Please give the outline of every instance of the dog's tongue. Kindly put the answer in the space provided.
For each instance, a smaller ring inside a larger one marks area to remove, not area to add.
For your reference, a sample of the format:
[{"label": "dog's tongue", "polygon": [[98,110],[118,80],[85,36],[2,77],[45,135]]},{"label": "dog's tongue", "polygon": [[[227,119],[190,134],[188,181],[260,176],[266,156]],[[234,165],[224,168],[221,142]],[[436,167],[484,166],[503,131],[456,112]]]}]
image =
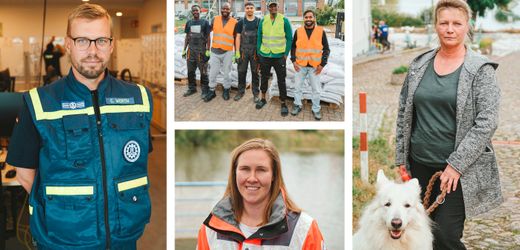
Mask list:
[{"label": "dog's tongue", "polygon": [[392,238],[395,239],[399,239],[401,236],[402,231],[400,230],[391,230],[390,233]]}]

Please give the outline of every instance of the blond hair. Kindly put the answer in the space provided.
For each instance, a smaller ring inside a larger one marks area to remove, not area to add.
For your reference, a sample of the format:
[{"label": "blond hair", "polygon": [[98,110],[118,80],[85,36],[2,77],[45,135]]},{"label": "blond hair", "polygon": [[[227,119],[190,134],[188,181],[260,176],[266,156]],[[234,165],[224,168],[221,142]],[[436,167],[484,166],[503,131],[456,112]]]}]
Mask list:
[{"label": "blond hair", "polygon": [[467,37],[471,38],[473,33],[473,29],[470,21],[472,17],[472,11],[466,1],[462,0],[442,0],[438,1],[435,7],[434,24],[437,25],[438,20],[438,16],[440,12],[441,11],[448,8],[454,8],[460,10],[466,17],[468,28],[469,26]]},{"label": "blond hair", "polygon": [[68,36],[71,36],[71,26],[72,22],[76,19],[81,18],[89,20],[94,20],[103,18],[107,18],[110,24],[110,36],[112,36],[113,28],[113,23],[111,17],[106,9],[99,5],[94,4],[85,3],[78,6],[74,9],[72,11],[68,16],[67,33]]},{"label": "blond hair", "polygon": [[278,151],[277,150],[272,142],[268,140],[259,138],[254,138],[243,143],[234,149],[232,153],[231,162],[226,191],[224,197],[230,197],[236,221],[240,221],[243,210],[243,199],[239,192],[237,183],[236,182],[236,172],[238,165],[238,159],[242,153],[251,150],[262,150],[267,153],[271,160],[273,179],[268,200],[268,204],[264,212],[262,225],[267,223],[271,214],[271,210],[275,201],[281,192],[284,197],[285,203],[287,210],[299,213],[301,209],[297,207],[295,203],[291,200],[286,190],[281,170],[281,163]]}]

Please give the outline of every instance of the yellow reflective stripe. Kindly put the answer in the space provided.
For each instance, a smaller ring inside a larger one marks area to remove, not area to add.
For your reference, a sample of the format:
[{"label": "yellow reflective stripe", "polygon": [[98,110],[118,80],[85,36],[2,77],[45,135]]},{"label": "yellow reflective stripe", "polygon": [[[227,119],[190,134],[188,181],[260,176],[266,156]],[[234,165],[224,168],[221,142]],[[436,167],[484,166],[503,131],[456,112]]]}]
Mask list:
[{"label": "yellow reflective stripe", "polygon": [[285,39],[285,36],[265,36],[261,39],[270,40],[278,40]]},{"label": "yellow reflective stripe", "polygon": [[[64,116],[71,115],[81,115],[79,114],[94,115],[95,113],[93,107],[89,107],[84,109],[68,110],[49,111],[47,112],[43,111],[39,95],[36,88],[29,91],[31,97],[32,103],[35,113],[36,120],[51,120],[60,119]],[[138,84],[136,85],[140,88],[143,104],[125,105],[107,105],[100,107],[100,114],[115,113],[120,113],[143,112],[150,112],[150,105],[147,93],[145,87]]]},{"label": "yellow reflective stripe", "polygon": [[32,215],[33,213],[33,208],[30,204],[29,206],[29,214]]},{"label": "yellow reflective stripe", "polygon": [[76,195],[93,195],[94,193],[94,187],[92,186],[46,186],[46,195],[61,195],[65,196]]},{"label": "yellow reflective stripe", "polygon": [[119,192],[121,192],[130,189],[146,185],[148,184],[148,181],[146,176],[140,178],[132,180],[119,183],[118,184],[118,188]]}]

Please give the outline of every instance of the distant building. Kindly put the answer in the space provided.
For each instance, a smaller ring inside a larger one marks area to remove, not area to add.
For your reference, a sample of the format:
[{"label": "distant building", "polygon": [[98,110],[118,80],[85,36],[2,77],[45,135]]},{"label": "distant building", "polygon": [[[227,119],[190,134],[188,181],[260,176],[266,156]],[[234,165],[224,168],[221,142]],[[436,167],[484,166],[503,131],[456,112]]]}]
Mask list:
[{"label": "distant building", "polygon": [[[302,16],[304,11],[310,8],[314,9],[323,7],[325,4],[325,0],[278,0],[279,10],[282,13],[286,16]],[[217,9],[220,3],[218,2],[223,3],[227,1],[219,0],[175,0],[175,7],[176,11],[181,10],[189,10],[192,5],[197,4],[203,8],[210,9],[214,4]],[[263,13],[267,13],[266,0],[230,0],[229,2],[231,5],[231,11],[236,13],[239,12],[244,12],[244,4],[247,2],[251,2],[255,4],[257,10]],[[280,8],[282,6],[284,8]]]}]

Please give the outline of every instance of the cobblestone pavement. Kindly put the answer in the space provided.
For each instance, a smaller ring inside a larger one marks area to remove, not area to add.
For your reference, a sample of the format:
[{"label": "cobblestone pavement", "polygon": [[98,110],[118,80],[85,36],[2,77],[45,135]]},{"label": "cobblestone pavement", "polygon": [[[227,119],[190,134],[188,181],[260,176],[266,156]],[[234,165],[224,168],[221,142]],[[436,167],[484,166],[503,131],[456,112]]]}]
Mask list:
[{"label": "cobblestone pavement", "polygon": [[[250,89],[246,89],[246,93],[242,99],[238,101],[232,100],[236,94],[236,89],[231,89],[230,99],[226,102],[222,97],[222,88],[218,87],[216,91],[217,96],[207,104],[200,98],[200,87],[195,95],[187,97],[183,97],[183,93],[187,90],[187,85],[175,84],[175,117],[176,121],[315,121],[314,117],[311,110],[311,102],[309,101],[305,104],[301,113],[296,116],[289,115],[285,117],[280,116],[280,110],[281,106],[279,100],[271,99],[261,110],[257,110],[253,101],[253,96]],[[344,106],[343,104],[335,108],[331,107],[326,103],[322,102],[321,107],[322,121],[344,121]],[[292,97],[287,102],[290,112],[292,108]]]},{"label": "cobblestone pavement", "polygon": [[[520,114],[519,110],[520,104],[520,85],[516,77],[520,68],[517,62],[520,52],[516,52],[500,58],[491,58],[500,64],[497,75],[502,94],[500,116],[500,123],[494,137],[496,154],[498,158],[504,203],[498,208],[470,219],[466,220],[464,235],[463,239],[468,249],[520,249],[520,176],[517,171],[520,164]],[[417,52],[406,53],[376,61],[354,65],[353,72],[353,95],[354,119],[353,123],[354,133],[359,132],[357,114],[359,109],[358,92],[363,91],[367,92],[368,100],[369,124],[381,124],[381,119],[390,119],[390,124],[394,124],[397,111],[397,103],[400,86],[389,85],[390,76],[392,69],[402,64],[406,65],[421,52]],[[376,134],[379,127],[373,125],[368,133]]]}]

